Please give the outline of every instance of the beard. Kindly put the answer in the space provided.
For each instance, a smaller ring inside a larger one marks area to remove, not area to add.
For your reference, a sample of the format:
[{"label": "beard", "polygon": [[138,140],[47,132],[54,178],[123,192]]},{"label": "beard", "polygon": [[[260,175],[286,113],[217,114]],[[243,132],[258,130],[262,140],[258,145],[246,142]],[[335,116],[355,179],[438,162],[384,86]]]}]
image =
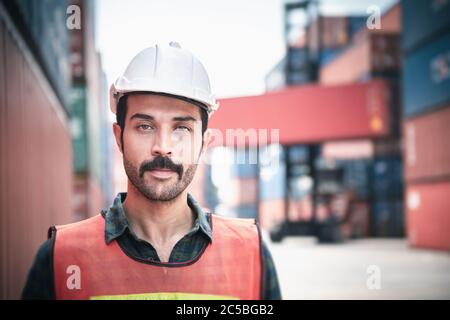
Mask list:
[{"label": "beard", "polygon": [[[193,179],[197,168],[197,164],[190,164],[185,171],[181,164],[175,164],[170,158],[166,157],[158,156],[151,161],[146,161],[141,164],[139,168],[129,161],[125,156],[123,158],[125,171],[130,181],[137,190],[149,200],[154,201],[168,202],[177,198],[187,187]],[[146,180],[144,173],[153,169],[169,169],[177,173],[178,177],[176,180],[170,179],[158,182],[157,180],[152,181]]]}]

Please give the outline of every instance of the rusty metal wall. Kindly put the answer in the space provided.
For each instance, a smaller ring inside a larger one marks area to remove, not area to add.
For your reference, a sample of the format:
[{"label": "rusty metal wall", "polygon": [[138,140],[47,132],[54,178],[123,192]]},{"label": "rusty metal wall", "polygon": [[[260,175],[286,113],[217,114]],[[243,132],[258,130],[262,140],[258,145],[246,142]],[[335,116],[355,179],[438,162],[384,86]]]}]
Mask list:
[{"label": "rusty metal wall", "polygon": [[4,11],[0,8],[0,163],[0,233],[1,237],[0,258],[0,299],[14,299],[19,297],[34,256],[39,246],[46,238],[48,226],[71,222],[72,162],[71,140],[67,119],[57,98],[24,42]]}]

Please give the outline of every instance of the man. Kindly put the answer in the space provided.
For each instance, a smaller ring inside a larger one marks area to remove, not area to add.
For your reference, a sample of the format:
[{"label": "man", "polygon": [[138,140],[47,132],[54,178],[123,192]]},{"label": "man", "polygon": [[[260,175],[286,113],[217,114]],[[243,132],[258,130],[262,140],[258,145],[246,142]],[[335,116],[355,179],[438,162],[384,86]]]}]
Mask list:
[{"label": "man", "polygon": [[154,46],[141,51],[130,63],[125,72],[111,87],[110,104],[118,122],[112,126],[116,141],[122,153],[125,170],[128,177],[128,191],[118,195],[110,209],[94,217],[73,224],[51,228],[50,237],[41,247],[36,257],[23,292],[23,299],[206,299],[211,298],[236,299],[281,299],[275,268],[269,251],[261,241],[259,230],[253,220],[226,218],[204,212],[186,189],[194,177],[197,165],[211,140],[207,126],[208,118],[218,107],[210,89],[209,78],[202,64],[188,51],[183,49],[175,42],[168,46]]}]

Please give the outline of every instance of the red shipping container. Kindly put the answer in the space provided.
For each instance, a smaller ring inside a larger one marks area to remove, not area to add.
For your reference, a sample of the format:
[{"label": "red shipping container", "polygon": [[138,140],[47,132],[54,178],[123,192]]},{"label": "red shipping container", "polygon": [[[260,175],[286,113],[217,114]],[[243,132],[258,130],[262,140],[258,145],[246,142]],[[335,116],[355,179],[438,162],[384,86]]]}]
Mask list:
[{"label": "red shipping container", "polygon": [[[287,144],[317,142],[350,138],[381,137],[389,134],[389,114],[388,109],[389,101],[388,86],[384,81],[377,80],[364,83],[347,85],[325,86],[311,85],[294,87],[257,96],[224,99],[220,100],[220,109],[211,119],[210,127],[213,131],[214,145],[234,144],[227,138],[227,134],[234,129],[240,129],[244,132],[251,133],[262,140],[261,135],[266,130],[268,142]],[[279,140],[275,141],[270,137],[274,129],[279,131]],[[244,142],[234,141],[235,145],[242,145]],[[246,144],[254,144],[248,140]]]},{"label": "red shipping container", "polygon": [[[317,51],[319,46],[317,39],[321,39],[321,49],[326,49],[337,48],[342,47],[348,44],[349,40],[349,30],[348,21],[347,17],[331,16],[322,16],[314,21],[313,21],[309,28],[310,34],[310,46],[313,51]],[[321,35],[319,38],[317,34],[320,28]]]},{"label": "red shipping container", "polygon": [[284,203],[284,199],[274,199],[272,200],[265,200],[260,202],[259,207],[259,220],[261,228],[267,231],[270,231],[272,227],[276,224],[285,220]]},{"label": "red shipping container", "polygon": [[353,41],[357,42],[366,37],[368,33],[400,33],[402,29],[402,15],[400,3],[398,3],[393,5],[390,9],[386,10],[381,17],[381,29],[373,29],[363,28],[359,31],[353,36]]},{"label": "red shipping container", "polygon": [[236,206],[247,205],[251,204],[255,205],[257,201],[257,193],[258,183],[257,178],[232,178],[231,185],[232,195],[231,193],[231,198],[228,204],[231,206]]},{"label": "red shipping container", "polygon": [[32,262],[38,248],[46,239],[48,228],[52,225],[73,222],[71,215],[72,175],[72,151],[69,121],[63,109],[42,70],[14,25],[7,17],[0,14],[0,86],[0,149],[2,153],[0,157],[0,236],[2,245],[0,249],[0,299],[15,299],[19,298]]},{"label": "red shipping container", "polygon": [[[259,203],[259,219],[261,227],[267,231],[269,231],[274,225],[278,223],[286,220],[285,213],[285,199],[272,199],[270,200],[264,200]],[[300,221],[310,221],[312,218],[312,203],[310,197],[306,197],[301,200],[295,200],[291,199],[289,207],[288,220],[293,222]]]},{"label": "red shipping container", "polygon": [[398,71],[401,65],[400,58],[400,38],[398,34],[368,33],[362,38],[329,63],[320,70],[320,83],[325,84],[330,84],[349,83],[356,82],[374,72],[385,72]]},{"label": "red shipping container", "polygon": [[404,155],[406,180],[412,182],[427,179],[435,179],[450,178],[450,104],[448,107],[416,118],[405,120],[404,125],[404,135],[405,153]]},{"label": "red shipping container", "polygon": [[407,231],[409,243],[414,247],[435,249],[450,250],[450,180],[445,182],[422,184],[408,184],[406,189],[407,217]]}]

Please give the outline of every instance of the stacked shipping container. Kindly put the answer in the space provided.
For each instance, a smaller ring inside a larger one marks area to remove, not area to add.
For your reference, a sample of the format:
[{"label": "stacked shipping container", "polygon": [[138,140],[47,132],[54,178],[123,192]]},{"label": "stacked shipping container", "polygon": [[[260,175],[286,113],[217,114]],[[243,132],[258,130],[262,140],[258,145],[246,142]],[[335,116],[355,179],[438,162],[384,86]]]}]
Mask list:
[{"label": "stacked shipping container", "polygon": [[[370,235],[375,236],[403,236],[403,211],[402,206],[403,196],[402,175],[402,164],[400,144],[401,103],[399,90],[400,86],[401,48],[400,49],[401,10],[400,5],[394,5],[381,16],[381,29],[372,29],[364,28],[359,30],[354,36],[352,45],[343,51],[329,63],[320,69],[320,82],[324,84],[351,83],[365,81],[373,79],[382,79],[389,84],[389,90],[385,93],[390,99],[389,130],[390,136],[382,138],[372,139],[371,161],[367,167],[367,172],[362,174],[366,176],[369,188],[368,195],[364,200],[370,202],[371,211],[370,220]],[[374,118],[373,125],[377,126],[377,120]],[[360,159],[361,164],[365,163],[365,159]],[[346,172],[352,168],[345,166]],[[349,148],[354,142],[348,142]]]},{"label": "stacked shipping container", "polygon": [[272,145],[260,149],[259,160],[259,206],[258,210],[260,223],[263,229],[269,231],[275,223],[283,221],[285,217],[284,206],[285,184],[286,176],[283,150],[281,146],[277,145]]},{"label": "stacked shipping container", "polygon": [[[25,38],[18,26],[21,20],[19,15],[12,15],[10,9],[17,1],[3,1],[0,5],[0,147],[2,151],[0,158],[0,234],[1,239],[0,254],[0,299],[18,299],[37,247],[46,239],[48,228],[52,225],[72,222],[71,210],[72,178],[72,152],[68,118],[66,113],[67,107],[62,102],[64,82],[60,80],[58,71],[46,72],[48,65],[38,59],[36,51],[32,50],[33,38]],[[53,20],[48,18],[58,12],[64,13],[66,8],[64,1],[54,1],[51,6],[45,8],[45,16],[34,16],[33,25],[40,30],[38,40],[44,39],[53,41],[53,45],[45,48],[49,64],[67,59],[67,52],[52,49],[63,48],[68,40],[63,27],[58,38],[53,37],[50,31],[61,26],[51,24]],[[59,83],[61,91],[57,91],[55,83]],[[29,1],[29,5],[36,5],[37,1]],[[3,5],[8,2],[8,9]]]},{"label": "stacked shipping container", "polygon": [[[268,231],[277,223],[286,220],[293,222],[303,220],[310,220],[312,217],[312,180],[308,163],[309,152],[307,146],[299,145],[293,145],[289,146],[289,156],[286,158],[286,149],[279,145],[272,145],[261,149],[260,154],[259,197],[259,217],[262,228]],[[291,172],[286,172],[286,162],[290,163]],[[285,197],[288,192],[288,196],[287,203]],[[286,204],[288,208],[286,213]]]},{"label": "stacked shipping container", "polygon": [[449,141],[450,103],[450,2],[444,1],[407,0],[402,2],[404,36],[403,40],[404,64],[403,82],[404,118],[404,126],[406,197],[408,238],[411,245],[417,247],[450,250],[450,145]]},{"label": "stacked shipping container", "polygon": [[227,202],[231,212],[235,216],[243,218],[257,218],[257,208],[258,176],[257,153],[255,148],[244,148],[236,148],[233,153],[233,161],[231,165],[231,182],[228,188],[232,189],[231,195]]},{"label": "stacked shipping container", "polygon": [[[289,45],[285,56],[267,75],[265,79],[266,91],[274,91],[290,85],[298,85],[316,81],[315,66],[324,66],[338,56],[340,52],[349,45],[352,38],[362,27],[365,23],[365,17],[357,16],[346,17],[320,16],[306,28],[305,32]],[[311,40],[307,44],[307,34]],[[316,36],[319,31],[320,37]]]},{"label": "stacked shipping container", "polygon": [[94,5],[93,1],[77,0],[71,0],[70,3],[79,6],[82,14],[81,29],[75,29],[70,31],[70,51],[72,58],[72,79],[71,100],[73,136],[74,164],[75,171],[74,184],[74,214],[78,220],[98,214],[100,210],[110,205],[113,197],[111,185],[112,180],[113,142],[111,129],[108,119],[109,110],[108,106],[106,78],[101,68],[101,59],[95,47],[94,18]]}]

